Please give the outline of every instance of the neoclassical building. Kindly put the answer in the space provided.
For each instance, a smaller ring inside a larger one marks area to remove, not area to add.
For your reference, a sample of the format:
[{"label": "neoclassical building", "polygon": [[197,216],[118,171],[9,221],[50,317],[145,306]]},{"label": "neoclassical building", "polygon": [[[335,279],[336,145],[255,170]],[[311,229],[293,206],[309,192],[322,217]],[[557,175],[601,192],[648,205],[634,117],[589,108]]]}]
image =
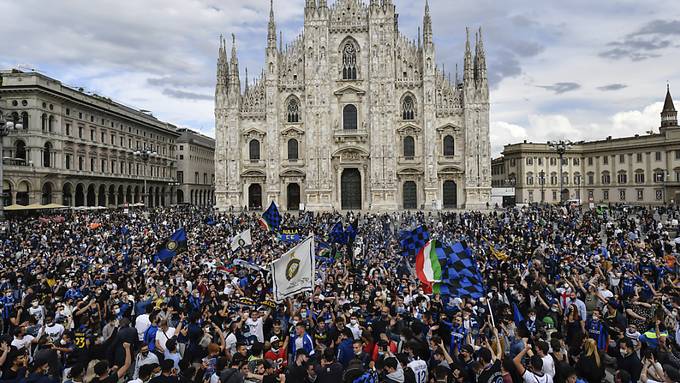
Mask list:
[{"label": "neoclassical building", "polygon": [[176,202],[204,206],[214,206],[214,191],[215,179],[214,156],[215,140],[198,132],[185,128],[180,128],[176,130],[180,135],[176,141],[177,175],[176,179],[178,183]]},{"label": "neoclassical building", "polygon": [[296,210],[302,206],[310,210],[352,209],[393,210],[401,209],[484,208],[490,199],[491,173],[489,131],[489,97],[485,53],[480,32],[475,34],[472,48],[468,32],[464,55],[463,73],[452,80],[437,65],[429,7],[426,2],[421,35],[419,28],[417,41],[407,38],[398,30],[397,13],[391,0],[370,0],[369,5],[357,0],[338,0],[331,6],[324,0],[306,0],[303,32],[285,46],[277,35],[273,10],[270,14],[263,69],[255,81],[241,84],[236,42],[232,34],[231,58],[227,56],[226,41],[220,37],[215,104],[216,130],[216,204],[220,209],[261,208],[273,200],[284,210]]},{"label": "neoclassical building", "polygon": [[[669,89],[667,88],[659,125],[642,134],[626,137],[608,137],[598,140],[577,142],[565,151],[561,167],[559,155],[546,143],[524,142],[506,145],[500,158],[494,159],[492,175],[494,188],[514,187],[516,203],[555,203],[568,200],[578,200],[584,203],[614,203],[648,205],[680,202],[680,129],[678,125],[677,112]],[[560,194],[560,176],[562,189]]]},{"label": "neoclassical building", "polygon": [[[70,206],[101,206],[110,207],[143,202],[152,207],[174,204],[175,191],[172,182],[175,176],[175,140],[179,135],[175,126],[157,119],[148,112],[137,110],[113,101],[109,98],[75,89],[47,76],[35,72],[1,71],[0,110],[6,119],[23,125],[22,129],[12,129],[3,141],[4,175],[3,179],[4,205],[17,204],[22,205],[55,203]],[[157,154],[145,160],[134,152],[145,149]],[[144,193],[144,179],[148,188]]]}]

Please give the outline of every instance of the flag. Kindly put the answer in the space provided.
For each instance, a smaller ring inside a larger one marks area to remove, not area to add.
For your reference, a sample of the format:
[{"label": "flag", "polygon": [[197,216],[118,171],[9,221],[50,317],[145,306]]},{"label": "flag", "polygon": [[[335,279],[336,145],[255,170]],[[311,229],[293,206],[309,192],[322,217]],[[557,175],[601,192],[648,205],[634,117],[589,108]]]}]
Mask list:
[{"label": "flag", "polygon": [[512,303],[513,309],[513,316],[514,322],[517,327],[521,327],[521,326],[524,321],[524,319],[516,303]]},{"label": "flag", "polygon": [[233,261],[233,266],[237,266],[250,269],[257,271],[266,271],[266,269],[260,266],[242,259],[237,259]]},{"label": "flag", "polygon": [[159,251],[155,255],[153,259],[154,263],[158,261],[163,261],[170,260],[179,253],[187,249],[187,239],[186,232],[184,228],[180,228],[171,235],[163,244]]},{"label": "flag", "polygon": [[300,239],[299,228],[283,227],[278,235],[279,240],[283,242],[295,243],[299,241]]},{"label": "flag", "polygon": [[435,251],[437,260],[446,262],[441,272],[441,283],[434,287],[435,293],[439,288],[439,292],[443,295],[455,295],[461,297],[469,297],[473,299],[478,299],[484,295],[484,291],[483,280],[471,250],[460,242],[458,242],[452,246],[438,242],[436,242]]},{"label": "flag", "polygon": [[508,259],[508,255],[504,251],[496,249],[494,245],[485,237],[482,238],[488,243],[489,249],[491,253],[496,259],[500,261],[504,261]]},{"label": "flag", "polygon": [[413,256],[428,242],[429,238],[429,233],[426,226],[422,225],[417,227],[413,231],[405,230],[400,232],[400,244],[402,248],[402,256]]},{"label": "flag", "polygon": [[274,299],[278,304],[286,298],[305,291],[312,291],[314,287],[315,263],[315,254],[314,237],[310,236],[271,264],[271,271],[273,286]]},{"label": "flag", "polygon": [[357,232],[355,226],[354,228],[354,224],[350,223],[347,228],[345,232],[348,242],[354,242],[356,238]]},{"label": "flag", "polygon": [[119,231],[121,235],[125,236],[126,235],[129,233],[129,230],[127,226],[122,226]]},{"label": "flag", "polygon": [[273,200],[270,205],[266,211],[262,215],[260,219],[260,224],[266,231],[278,230],[280,225],[281,217],[277,207]]},{"label": "flag", "polygon": [[332,228],[330,234],[329,233],[329,238],[332,243],[346,244],[347,242],[347,236],[343,228],[343,226],[341,222],[337,222]]},{"label": "flag", "polygon": [[425,246],[420,249],[416,256],[415,266],[416,274],[419,280],[426,285],[430,285],[434,282],[440,282],[442,274],[441,266],[437,257],[436,246],[437,242],[433,240],[427,242]]},{"label": "flag", "polygon": [[216,222],[212,216],[211,216],[207,218],[205,222],[206,224],[211,226],[216,224]]},{"label": "flag", "polygon": [[231,240],[231,247],[232,251],[236,251],[238,249],[243,247],[252,245],[250,229],[248,229],[234,236]]}]

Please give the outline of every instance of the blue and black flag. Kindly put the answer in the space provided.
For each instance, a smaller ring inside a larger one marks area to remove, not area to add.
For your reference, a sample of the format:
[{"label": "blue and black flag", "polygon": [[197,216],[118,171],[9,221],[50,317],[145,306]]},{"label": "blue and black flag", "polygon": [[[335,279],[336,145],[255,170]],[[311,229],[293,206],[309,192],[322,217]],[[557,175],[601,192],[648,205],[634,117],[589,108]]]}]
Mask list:
[{"label": "blue and black flag", "polygon": [[186,232],[184,228],[181,228],[176,231],[164,242],[162,246],[159,250],[155,255],[153,259],[154,263],[160,261],[162,262],[171,260],[175,256],[183,251],[187,251],[187,237]]},{"label": "blue and black flag", "polygon": [[418,251],[429,241],[429,233],[425,225],[421,225],[412,230],[407,230],[401,231],[399,236],[400,240],[400,244],[402,248],[402,256],[415,256]]}]

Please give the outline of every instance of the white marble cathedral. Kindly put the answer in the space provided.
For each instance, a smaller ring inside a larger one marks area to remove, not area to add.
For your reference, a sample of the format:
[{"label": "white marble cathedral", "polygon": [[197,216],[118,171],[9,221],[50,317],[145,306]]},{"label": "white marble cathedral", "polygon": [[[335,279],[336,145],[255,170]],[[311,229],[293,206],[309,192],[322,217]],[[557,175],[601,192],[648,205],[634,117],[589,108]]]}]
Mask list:
[{"label": "white marble cathedral", "polygon": [[301,207],[311,210],[351,209],[378,210],[461,208],[472,209],[485,208],[490,198],[491,184],[489,128],[489,96],[485,56],[480,29],[473,54],[467,32],[462,79],[453,82],[437,67],[429,7],[426,2],[421,40],[419,28],[417,41],[409,40],[399,32],[395,7],[390,0],[373,0],[367,5],[358,0],[338,0],[331,6],[324,0],[306,0],[303,33],[284,47],[277,38],[273,9],[270,14],[264,70],[256,81],[241,87],[236,42],[232,34],[231,58],[227,57],[225,40],[220,38],[215,105],[216,127],[216,204],[220,210],[258,209],[274,200],[282,210],[296,210]]}]

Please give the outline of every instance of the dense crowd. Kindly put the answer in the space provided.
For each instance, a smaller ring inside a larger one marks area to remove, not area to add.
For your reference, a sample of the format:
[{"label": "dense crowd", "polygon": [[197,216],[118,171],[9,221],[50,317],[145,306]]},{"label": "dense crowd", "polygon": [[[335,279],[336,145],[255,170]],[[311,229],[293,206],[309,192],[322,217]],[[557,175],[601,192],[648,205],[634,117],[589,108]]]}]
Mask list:
[{"label": "dense crowd", "polygon": [[[498,382],[680,382],[679,286],[676,233],[680,211],[671,207],[654,208],[612,207],[603,210],[574,207],[529,207],[490,212],[361,214],[357,213],[285,214],[282,223],[323,241],[337,220],[357,225],[357,239],[318,251],[315,289],[274,304],[268,265],[293,246],[258,226],[259,213],[225,214],[187,206],[163,209],[71,212],[60,217],[18,217],[7,220],[0,234],[0,369],[0,382],[146,383],[339,382],[363,383]],[[458,241],[471,248],[484,281],[485,296],[479,299],[433,294],[415,278],[412,258],[402,256],[397,232],[425,224],[433,238],[450,243]],[[180,226],[187,230],[188,248],[167,262],[152,262],[160,245]],[[253,245],[232,250],[231,238],[249,227]]]}]

